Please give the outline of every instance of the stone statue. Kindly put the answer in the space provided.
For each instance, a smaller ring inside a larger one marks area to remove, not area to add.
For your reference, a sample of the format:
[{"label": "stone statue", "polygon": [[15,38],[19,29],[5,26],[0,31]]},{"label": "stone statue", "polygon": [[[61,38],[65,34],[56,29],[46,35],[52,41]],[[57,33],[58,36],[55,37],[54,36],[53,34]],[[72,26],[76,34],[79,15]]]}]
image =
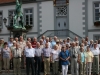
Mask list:
[{"label": "stone statue", "polygon": [[20,0],[16,0],[16,7],[14,19],[14,28],[25,28],[23,24],[24,23],[23,18],[23,12],[22,14],[21,9],[22,3],[20,2],[18,1]]}]

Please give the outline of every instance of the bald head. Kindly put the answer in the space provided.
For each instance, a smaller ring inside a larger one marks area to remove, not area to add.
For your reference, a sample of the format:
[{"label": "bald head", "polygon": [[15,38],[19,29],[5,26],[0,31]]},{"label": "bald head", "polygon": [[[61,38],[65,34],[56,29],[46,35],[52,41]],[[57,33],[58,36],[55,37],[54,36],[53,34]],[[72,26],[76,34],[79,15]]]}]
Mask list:
[{"label": "bald head", "polygon": [[40,43],[38,42],[37,41],[36,47],[39,48],[40,47]]}]

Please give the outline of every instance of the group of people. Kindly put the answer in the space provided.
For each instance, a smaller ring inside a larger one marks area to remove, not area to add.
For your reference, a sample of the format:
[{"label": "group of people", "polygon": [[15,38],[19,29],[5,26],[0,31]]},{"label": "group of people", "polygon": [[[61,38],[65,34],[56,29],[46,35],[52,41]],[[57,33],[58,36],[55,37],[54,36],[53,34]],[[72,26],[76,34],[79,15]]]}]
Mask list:
[{"label": "group of people", "polygon": [[42,39],[37,40],[37,39],[35,36],[33,39],[29,38],[25,41],[21,35],[19,38],[15,37],[16,38],[9,38],[11,39],[7,42],[6,42],[2,39],[0,39],[0,73],[2,73],[2,69],[3,69],[8,73],[10,72],[9,69],[13,69],[14,73],[14,75],[21,75],[21,68],[26,68],[26,75],[30,75],[30,70],[32,75],[40,75],[42,69],[44,71],[44,75],[50,75],[51,66],[53,70],[52,73],[52,75],[58,75],[59,73],[59,71],[61,71],[63,75],[67,75],[68,73],[68,68],[70,68],[71,74],[72,75],[99,75],[100,50],[100,40],[94,40],[96,41],[90,40],[89,42],[88,37],[84,38],[79,42],[77,35],[74,40],[72,40],[68,37],[65,39],[60,39],[57,37],[56,36],[52,37],[45,37],[44,35],[40,38]]}]

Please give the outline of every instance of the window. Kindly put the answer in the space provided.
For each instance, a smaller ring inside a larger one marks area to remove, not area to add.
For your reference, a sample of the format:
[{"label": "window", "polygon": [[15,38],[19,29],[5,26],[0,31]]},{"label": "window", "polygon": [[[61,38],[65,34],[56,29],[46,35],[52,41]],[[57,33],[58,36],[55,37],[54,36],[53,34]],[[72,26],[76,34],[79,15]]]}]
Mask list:
[{"label": "window", "polygon": [[31,9],[25,9],[24,11],[25,21],[25,25],[33,25],[33,10]]},{"label": "window", "polygon": [[94,21],[100,21],[100,3],[98,2],[96,3],[94,3]]},{"label": "window", "polygon": [[[10,10],[8,14],[9,17],[12,16],[14,17],[15,14],[15,10]],[[9,20],[9,25],[12,26],[13,26],[14,23],[14,19],[13,18],[9,19],[11,18],[7,19]]]},{"label": "window", "polygon": [[100,34],[96,34],[98,35],[94,35],[94,40],[99,40],[100,38]]},{"label": "window", "polygon": [[4,27],[3,26],[3,16],[2,18],[3,15],[1,11],[0,13],[0,28]]},{"label": "window", "polygon": [[67,8],[67,6],[60,6],[56,7],[56,16],[67,16],[67,11],[68,13]]}]

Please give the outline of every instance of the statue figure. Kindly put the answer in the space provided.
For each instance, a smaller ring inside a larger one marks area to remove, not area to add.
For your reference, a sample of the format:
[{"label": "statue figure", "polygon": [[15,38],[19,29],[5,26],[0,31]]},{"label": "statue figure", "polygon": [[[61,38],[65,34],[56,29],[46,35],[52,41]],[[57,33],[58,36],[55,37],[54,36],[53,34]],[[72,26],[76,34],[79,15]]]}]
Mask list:
[{"label": "statue figure", "polygon": [[[16,7],[14,19],[14,27],[17,28],[25,28],[23,24],[24,23],[23,18],[23,12],[22,14],[21,9],[22,3],[18,1],[20,0],[16,0]],[[20,20],[18,22],[18,17]],[[18,23],[19,23],[19,24],[18,25]]]}]

